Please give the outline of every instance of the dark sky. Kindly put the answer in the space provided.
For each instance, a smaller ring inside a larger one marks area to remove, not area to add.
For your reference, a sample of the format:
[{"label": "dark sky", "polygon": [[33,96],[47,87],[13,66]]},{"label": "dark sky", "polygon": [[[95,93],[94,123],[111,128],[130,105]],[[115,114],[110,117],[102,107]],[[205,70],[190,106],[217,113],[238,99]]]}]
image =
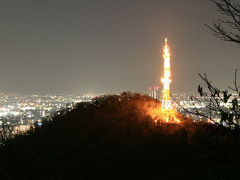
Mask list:
[{"label": "dark sky", "polygon": [[217,15],[216,6],[209,0],[87,0],[66,1],[56,0],[42,0],[36,1],[14,0],[1,2],[0,11],[0,57],[1,61],[0,72],[0,92],[31,93],[50,93],[54,94],[63,93],[71,94],[94,93],[113,93],[129,90],[146,93],[148,86],[160,83],[160,79],[162,72],[162,49],[164,38],[168,37],[172,57],[171,61],[173,81],[171,86],[172,92],[195,92],[200,80],[197,73],[206,73],[219,87],[224,87],[233,82],[234,69],[240,67],[239,57],[240,53],[240,47],[235,44],[220,41],[211,34],[210,30],[205,27],[204,23],[210,23]]}]

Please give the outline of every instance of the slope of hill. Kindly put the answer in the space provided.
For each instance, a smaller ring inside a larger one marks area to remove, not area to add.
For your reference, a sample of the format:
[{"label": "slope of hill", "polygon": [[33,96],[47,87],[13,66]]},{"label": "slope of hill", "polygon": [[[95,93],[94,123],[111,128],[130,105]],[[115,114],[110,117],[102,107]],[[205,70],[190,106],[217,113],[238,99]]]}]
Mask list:
[{"label": "slope of hill", "polygon": [[57,113],[47,120],[44,121],[42,126],[33,129],[24,135],[20,135],[9,141],[1,148],[0,159],[0,179],[17,179],[21,177],[25,179],[204,179],[232,179],[239,176],[240,158],[238,150],[240,143],[238,133],[231,133],[231,142],[229,133],[226,129],[203,123],[194,123],[189,119],[182,118],[182,123],[179,125],[173,125],[163,124],[159,126],[155,126],[152,119],[147,113],[146,108],[151,105],[157,105],[159,102],[149,97],[138,94],[126,93],[119,95],[105,96],[96,98],[91,102],[78,103],[75,108],[71,110],[67,109]]}]

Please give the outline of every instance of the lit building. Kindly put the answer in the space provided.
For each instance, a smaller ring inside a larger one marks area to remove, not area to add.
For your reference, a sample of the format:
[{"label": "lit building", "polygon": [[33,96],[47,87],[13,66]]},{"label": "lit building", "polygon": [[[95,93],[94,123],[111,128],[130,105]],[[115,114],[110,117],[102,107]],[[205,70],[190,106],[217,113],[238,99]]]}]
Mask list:
[{"label": "lit building", "polygon": [[160,100],[159,87],[160,86],[156,86],[156,85],[152,87],[149,87],[149,93],[148,93],[150,97],[154,98],[155,99]]}]

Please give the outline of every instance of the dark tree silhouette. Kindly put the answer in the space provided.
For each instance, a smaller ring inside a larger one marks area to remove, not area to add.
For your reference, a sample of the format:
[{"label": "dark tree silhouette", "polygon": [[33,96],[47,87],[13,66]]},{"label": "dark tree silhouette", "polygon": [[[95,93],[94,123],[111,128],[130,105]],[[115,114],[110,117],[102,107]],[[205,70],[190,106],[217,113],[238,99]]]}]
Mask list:
[{"label": "dark tree silhouette", "polygon": [[[239,129],[240,123],[240,107],[239,103],[240,93],[240,86],[238,85],[237,78],[237,69],[235,72],[234,85],[233,87],[229,86],[226,90],[222,91],[217,87],[213,85],[213,84],[208,78],[206,74],[199,74],[200,78],[204,82],[198,86],[198,92],[200,97],[197,97],[192,95],[191,98],[193,101],[195,106],[196,107],[191,110],[185,108],[181,105],[178,103],[186,112],[192,114],[204,117],[217,124],[221,126],[227,127],[230,129],[234,130]],[[206,108],[208,113],[203,113],[197,108],[196,103],[200,103],[203,102],[206,104]],[[220,118],[220,122],[219,122],[215,120],[217,117]]]},{"label": "dark tree silhouette", "polygon": [[82,102],[78,104],[71,110],[67,109],[59,111],[51,117],[44,120],[41,127],[37,126],[25,134],[20,134],[12,139],[9,144],[8,139],[4,146],[0,148],[0,179],[34,179],[38,180],[55,179],[156,179],[232,179],[240,177],[239,169],[240,165],[240,158],[238,148],[240,145],[240,136],[237,136],[234,142],[230,147],[227,135],[215,135],[211,131],[207,131],[208,127],[214,130],[221,129],[216,125],[210,125],[203,122],[197,122],[193,123],[191,119],[182,119],[181,124],[177,125],[162,124],[161,126],[156,126],[150,116],[146,113],[145,108],[153,104],[159,105],[160,102],[144,95],[126,92],[119,95],[114,95],[97,97],[91,102]]},{"label": "dark tree silhouette", "polygon": [[[185,108],[179,104],[186,112],[192,114],[204,117],[204,118],[208,119],[218,125],[222,126],[222,128],[224,123],[228,129],[233,130],[238,130],[240,125],[240,107],[239,103],[240,93],[240,87],[237,81],[237,70],[236,68],[234,79],[234,86],[232,87],[228,86],[226,90],[221,90],[212,83],[208,78],[206,74],[198,74],[203,82],[202,84],[198,86],[198,91],[200,98],[195,97],[197,96],[191,96],[191,99],[196,102],[204,102],[208,111],[208,114],[202,112],[198,110],[196,106],[191,110]],[[221,17],[214,21],[212,25],[206,25],[213,33],[216,37],[222,40],[236,43],[240,43],[240,4],[236,1],[234,2],[230,0],[212,0],[216,5],[218,7],[218,11]],[[214,117],[220,117],[220,122],[215,121]]]},{"label": "dark tree silhouette", "polygon": [[222,40],[236,43],[240,43],[240,33],[239,35],[240,29],[240,6],[239,2],[233,2],[230,0],[213,0],[213,1],[216,5],[218,7],[218,11],[221,16],[221,18],[219,18],[216,20],[214,20],[212,25],[205,25],[212,31],[215,36]]}]

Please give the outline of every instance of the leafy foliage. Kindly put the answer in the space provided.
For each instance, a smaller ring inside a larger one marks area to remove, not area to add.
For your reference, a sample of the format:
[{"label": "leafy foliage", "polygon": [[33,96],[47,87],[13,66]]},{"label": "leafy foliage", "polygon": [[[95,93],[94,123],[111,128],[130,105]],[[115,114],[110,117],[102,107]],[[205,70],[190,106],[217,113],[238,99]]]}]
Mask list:
[{"label": "leafy foliage", "polygon": [[[239,106],[240,93],[239,86],[237,80],[237,69],[235,72],[234,86],[232,87],[229,86],[226,90],[221,91],[219,88],[215,87],[211,81],[207,78],[206,74],[199,74],[200,78],[202,79],[203,83],[198,86],[198,92],[200,96],[201,97],[192,96],[191,99],[198,103],[203,101],[206,105],[205,109],[207,109],[209,113],[210,114],[208,114],[201,112],[196,108],[195,108],[191,110],[189,110],[185,108],[179,104],[187,113],[193,114],[204,117],[210,120],[216,124],[231,131],[235,129],[239,129],[240,125],[240,104]],[[220,118],[220,122],[215,120],[217,119],[215,118]],[[233,93],[229,93],[230,90]],[[196,104],[194,103],[195,107],[196,107]]]}]

